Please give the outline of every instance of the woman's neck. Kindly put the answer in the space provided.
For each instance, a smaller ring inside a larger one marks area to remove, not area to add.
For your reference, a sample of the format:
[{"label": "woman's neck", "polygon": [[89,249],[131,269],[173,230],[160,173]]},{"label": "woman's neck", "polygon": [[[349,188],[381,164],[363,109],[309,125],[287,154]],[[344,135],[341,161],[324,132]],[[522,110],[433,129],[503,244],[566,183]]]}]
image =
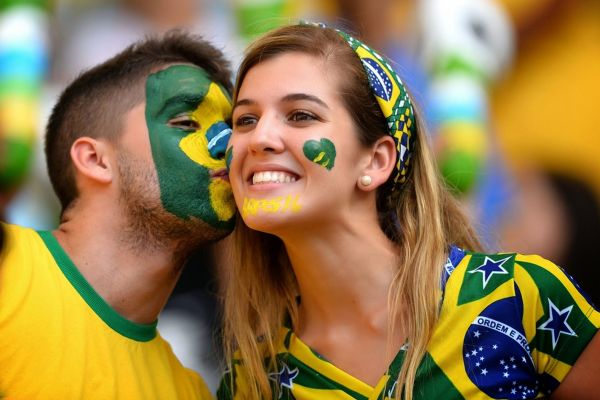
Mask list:
[{"label": "woman's neck", "polygon": [[[393,338],[389,336],[390,320],[390,309],[388,303],[388,290],[397,269],[398,256],[396,247],[377,226],[373,229],[366,229],[364,225],[357,224],[346,227],[337,226],[330,231],[321,229],[317,232],[310,232],[295,240],[284,240],[299,286],[301,299],[298,318],[294,331],[301,340],[328,360],[335,366],[368,384],[375,386],[406,339],[398,318],[394,322]],[[361,351],[347,351],[357,348]]]},{"label": "woman's neck", "polygon": [[[395,245],[386,237],[377,224],[370,227],[359,223],[351,223],[344,226],[337,225],[330,229],[321,227],[316,231],[293,237],[283,239],[299,285],[301,298],[301,326],[307,328],[311,326],[323,327],[350,324],[386,328],[387,320],[387,305],[388,289],[397,268],[397,251]],[[379,326],[382,319],[386,320],[385,326]]]}]

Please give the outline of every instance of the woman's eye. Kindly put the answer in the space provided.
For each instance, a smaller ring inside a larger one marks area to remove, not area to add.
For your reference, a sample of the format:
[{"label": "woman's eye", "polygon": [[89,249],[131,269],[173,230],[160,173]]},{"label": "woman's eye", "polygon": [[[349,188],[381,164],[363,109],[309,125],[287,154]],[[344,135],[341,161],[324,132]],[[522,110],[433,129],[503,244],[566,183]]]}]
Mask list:
[{"label": "woman's eye", "polygon": [[297,122],[306,121],[310,121],[318,119],[315,115],[309,112],[305,111],[295,111],[289,116],[289,120]]},{"label": "woman's eye", "polygon": [[185,115],[183,116],[179,116],[174,118],[169,121],[169,125],[178,128],[188,131],[196,131],[200,129],[200,124],[189,116]]},{"label": "woman's eye", "polygon": [[251,116],[243,115],[245,116],[241,116],[236,119],[235,118],[235,122],[234,126],[238,127],[241,126],[245,126],[249,125],[254,124],[257,122],[257,118]]}]

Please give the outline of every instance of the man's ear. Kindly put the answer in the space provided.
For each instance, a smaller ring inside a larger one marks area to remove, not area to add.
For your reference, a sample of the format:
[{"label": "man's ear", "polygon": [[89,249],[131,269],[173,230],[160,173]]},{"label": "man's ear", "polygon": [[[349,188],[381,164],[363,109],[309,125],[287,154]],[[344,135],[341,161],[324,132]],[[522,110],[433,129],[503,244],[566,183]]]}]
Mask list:
[{"label": "man's ear", "polygon": [[112,161],[109,156],[109,147],[106,141],[94,139],[89,137],[80,137],[72,144],[70,154],[76,170],[81,174],[100,183],[111,183],[114,173]]},{"label": "man's ear", "polygon": [[[367,164],[363,169],[362,174],[357,180],[358,186],[361,190],[368,191],[374,190],[387,181],[394,169],[397,157],[397,152],[395,142],[391,136],[386,135],[378,139],[371,148],[370,157]],[[369,176],[370,179],[364,177]]]}]

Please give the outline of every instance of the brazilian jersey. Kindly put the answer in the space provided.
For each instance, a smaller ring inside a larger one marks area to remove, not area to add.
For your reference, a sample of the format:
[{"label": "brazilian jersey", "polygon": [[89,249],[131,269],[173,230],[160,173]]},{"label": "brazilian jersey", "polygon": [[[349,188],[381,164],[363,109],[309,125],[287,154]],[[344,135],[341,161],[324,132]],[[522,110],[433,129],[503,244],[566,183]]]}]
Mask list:
[{"label": "brazilian jersey", "polygon": [[207,399],[212,398],[205,384],[196,373],[183,367],[173,353],[168,343],[157,333],[156,324],[138,324],[125,319],[106,303],[84,278],[50,232],[40,232],[12,225],[4,225],[7,240],[0,256],[0,399],[12,400],[31,399]]},{"label": "brazilian jersey", "polygon": [[[440,315],[425,355],[417,371],[413,395],[415,399],[531,399],[545,396],[556,389],[600,326],[600,315],[582,293],[575,282],[557,266],[541,257],[516,254],[484,254],[468,252],[453,247],[444,268],[442,283],[443,294]],[[291,330],[283,328],[278,337],[276,368],[268,373],[275,399],[339,399],[382,400],[394,398],[397,378],[404,358],[407,344],[398,353],[385,374],[374,387],[363,382],[338,368],[304,343]],[[218,399],[248,399],[248,384],[242,360],[234,359],[231,367],[224,376],[217,394]]]}]

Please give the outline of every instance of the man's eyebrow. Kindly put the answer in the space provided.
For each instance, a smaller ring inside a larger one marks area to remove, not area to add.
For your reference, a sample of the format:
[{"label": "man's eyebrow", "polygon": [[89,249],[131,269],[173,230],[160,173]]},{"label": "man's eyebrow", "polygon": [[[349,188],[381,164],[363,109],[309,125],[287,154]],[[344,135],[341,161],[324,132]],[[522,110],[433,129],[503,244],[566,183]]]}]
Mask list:
[{"label": "man's eyebrow", "polygon": [[182,103],[198,104],[204,99],[205,95],[198,93],[179,93],[166,99],[165,104]]},{"label": "man's eyebrow", "polygon": [[[291,93],[281,98],[281,101],[286,102],[291,102],[300,100],[304,100],[313,102],[325,108],[329,109],[328,105],[318,97],[304,93]],[[251,99],[242,99],[235,102],[234,108],[240,106],[244,106],[256,104],[256,101]]]},{"label": "man's eyebrow", "polygon": [[195,108],[201,103],[205,96],[201,94],[197,93],[178,93],[165,99],[162,106],[158,112],[161,113],[173,106],[184,104],[191,108]]}]

